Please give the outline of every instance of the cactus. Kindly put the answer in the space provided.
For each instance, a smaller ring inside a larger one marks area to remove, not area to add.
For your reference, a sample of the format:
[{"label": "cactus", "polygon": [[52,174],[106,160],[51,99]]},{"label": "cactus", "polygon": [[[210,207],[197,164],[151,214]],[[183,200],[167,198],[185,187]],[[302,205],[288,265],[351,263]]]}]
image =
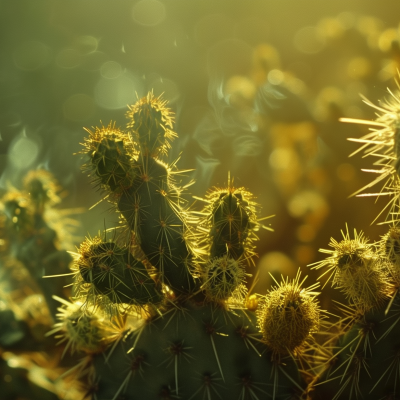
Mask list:
[{"label": "cactus", "polygon": [[[55,207],[61,200],[59,194],[60,190],[53,176],[46,170],[33,170],[24,177],[22,191],[11,187],[0,199],[0,361],[1,382],[0,387],[1,399],[14,400],[22,398],[58,400],[63,390],[63,379],[56,382],[54,367],[59,361],[59,350],[55,345],[54,340],[46,336],[56,318],[58,304],[53,298],[54,294],[64,297],[70,296],[69,278],[62,275],[66,273],[70,275],[69,264],[73,259],[65,250],[70,247],[71,227],[76,223],[67,216],[79,210],[60,210]],[[61,275],[55,279],[44,279],[44,275]],[[76,393],[76,383],[71,384],[71,393]],[[37,354],[46,354],[38,359]]]},{"label": "cactus", "polygon": [[325,347],[331,347],[332,353],[327,361],[319,382],[315,387],[315,399],[353,399],[357,398],[386,400],[398,398],[399,390],[399,350],[400,346],[399,333],[399,297],[397,288],[390,272],[394,266],[389,257],[391,249],[387,244],[389,232],[375,245],[368,244],[361,234],[355,235],[355,239],[349,239],[348,232],[340,243],[335,242],[335,249],[329,257],[313,268],[326,267],[337,270],[332,282],[347,295],[350,305],[342,308],[348,316],[341,319],[332,333]]},{"label": "cactus", "polygon": [[[1,211],[2,227],[1,237],[3,241],[2,252],[3,273],[7,275],[11,271],[6,268],[7,261],[16,263],[20,262],[26,268],[45,299],[52,318],[55,318],[57,311],[57,304],[52,298],[53,294],[64,297],[70,293],[64,287],[69,282],[62,274],[69,273],[69,265],[73,258],[64,250],[70,246],[66,233],[68,221],[53,207],[61,201],[58,194],[60,190],[53,176],[45,170],[36,170],[28,173],[24,180],[24,189],[20,191],[15,189],[8,191],[1,200]],[[56,281],[49,281],[42,278],[47,275],[61,275],[61,277]],[[10,276],[5,279],[12,279]]]},{"label": "cactus", "polygon": [[[190,183],[182,186],[176,161],[168,165],[164,160],[174,138],[172,113],[161,98],[150,93],[129,108],[127,130],[117,129],[115,124],[89,129],[81,151],[89,160],[84,167],[89,172],[95,186],[101,189],[120,217],[121,227],[85,240],[74,255],[75,294],[71,303],[61,299],[59,321],[51,332],[74,351],[84,352],[87,356],[70,371],[86,381],[87,391],[96,399],[200,399],[229,398],[252,399],[300,399],[305,397],[308,363],[306,353],[322,317],[316,298],[317,283],[303,290],[299,272],[293,282],[284,279],[264,297],[253,294],[246,287],[247,269],[254,264],[256,231],[264,227],[252,194],[241,187],[235,187],[229,176],[227,188],[212,188],[202,200],[206,204],[201,211],[194,211],[185,197],[185,189]],[[295,337],[290,333],[297,330]]]},{"label": "cactus", "polygon": [[328,267],[322,275],[329,274],[328,280],[346,295],[350,305],[340,307],[346,314],[331,330],[330,336],[324,346],[331,349],[331,354],[326,355],[326,361],[318,377],[313,383],[313,398],[318,399],[342,399],[391,400],[400,398],[399,370],[400,360],[400,328],[399,229],[398,221],[399,177],[398,131],[399,111],[399,93],[392,94],[392,100],[378,107],[367,101],[368,104],[379,110],[380,114],[377,120],[372,122],[348,119],[342,119],[346,122],[356,122],[370,125],[374,127],[369,134],[360,139],[351,139],[362,144],[366,155],[373,155],[379,159],[375,164],[379,166],[378,177],[368,187],[386,179],[381,193],[392,195],[391,199],[385,208],[389,210],[386,221],[389,225],[388,231],[376,243],[369,243],[362,233],[354,232],[354,240],[350,236],[348,229],[343,235],[343,241],[330,240],[333,250],[320,250],[331,256],[311,266],[316,269]]},{"label": "cactus", "polygon": [[[400,232],[396,215],[398,205],[396,149],[390,154],[390,143],[396,147],[396,116],[379,116],[377,126],[390,121],[378,135],[386,136],[382,143],[369,137],[361,139],[368,155],[384,150],[377,164],[384,166],[378,181],[390,177],[384,188],[394,192],[389,207],[388,232],[375,242],[369,242],[362,231],[342,231],[342,240],[331,239],[330,250],[320,250],[328,256],[310,267],[323,270],[321,277],[341,291],[349,303],[338,307],[344,315],[338,322],[327,324],[316,299],[319,282],[306,287],[299,271],[292,281],[284,277],[263,296],[254,294],[246,281],[254,264],[257,231],[264,228],[255,199],[244,187],[235,187],[230,176],[226,187],[213,187],[203,198],[195,197],[206,205],[198,212],[189,203],[184,189],[194,182],[183,185],[176,161],[169,164],[165,161],[172,142],[177,136],[173,130],[173,115],[161,98],[150,93],[129,108],[127,129],[117,128],[115,123],[89,129],[81,152],[89,159],[84,168],[89,171],[94,185],[101,190],[120,217],[120,226],[85,239],[74,254],[74,295],[69,302],[60,298],[59,321],[51,332],[73,352],[86,355],[70,372],[86,384],[86,393],[96,399],[183,399],[187,400],[225,398],[252,399],[396,399],[399,395]],[[319,333],[326,339],[317,341],[314,336]]]}]

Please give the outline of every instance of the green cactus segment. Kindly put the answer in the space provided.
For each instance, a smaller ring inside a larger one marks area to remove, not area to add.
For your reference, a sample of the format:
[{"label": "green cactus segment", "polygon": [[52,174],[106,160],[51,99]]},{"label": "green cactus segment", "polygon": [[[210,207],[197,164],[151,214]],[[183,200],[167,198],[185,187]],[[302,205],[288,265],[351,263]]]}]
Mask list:
[{"label": "green cactus segment", "polygon": [[114,192],[121,188],[128,187],[131,185],[132,180],[129,156],[125,152],[123,141],[117,141],[114,139],[104,138],[99,144],[97,150],[91,154],[91,161],[95,168],[96,174],[100,178],[101,183],[109,187],[112,192]]},{"label": "green cactus segment", "polygon": [[236,261],[243,257],[250,261],[254,255],[254,249],[253,240],[258,239],[255,232],[260,226],[257,216],[256,204],[252,199],[252,194],[243,188],[234,188],[232,185],[233,182],[228,175],[228,187],[220,189],[216,188],[211,189],[203,200],[208,203],[202,212],[203,216],[202,224],[204,231],[209,232],[207,242],[208,242],[210,259],[217,257],[221,257],[227,254]]},{"label": "green cactus segment", "polygon": [[211,252],[210,253],[211,257],[219,257],[227,253],[235,260],[239,259],[244,254],[244,243],[248,236],[251,228],[251,222],[247,210],[248,203],[243,198],[242,193],[238,192],[233,193],[229,191],[225,193],[220,193],[219,198],[215,200],[212,209],[212,226],[210,234],[212,238]]},{"label": "green cactus segment", "polygon": [[126,220],[130,228],[133,232],[148,260],[160,273],[160,279],[176,293],[189,292],[193,291],[196,286],[195,281],[191,273],[193,256],[189,249],[188,243],[189,239],[185,235],[185,230],[189,229],[185,225],[184,211],[181,205],[182,201],[179,190],[172,182],[168,168],[162,163],[151,157],[143,157],[137,164],[139,173],[130,189],[123,193],[118,202],[118,208]]},{"label": "green cactus segment", "polygon": [[118,304],[123,303],[137,305],[144,305],[148,303],[157,303],[161,301],[162,297],[156,287],[156,283],[151,279],[147,272],[146,268],[141,262],[134,259],[127,248],[122,248],[112,242],[103,242],[97,238],[97,240],[84,242],[81,246],[80,251],[80,257],[76,261],[80,274],[84,282],[92,284],[95,289],[95,293],[107,296],[112,302]]},{"label": "green cactus segment", "polygon": [[164,145],[164,136],[165,130],[161,123],[162,119],[162,111],[153,108],[150,104],[146,103],[141,106],[141,108],[137,111],[138,115],[134,115],[135,118],[131,125],[132,129],[137,133],[138,141],[144,149],[147,149],[151,153],[155,151],[159,148]]},{"label": "green cactus segment", "polygon": [[314,398],[320,400],[324,399],[347,400],[352,399],[375,400],[379,399],[386,400],[399,399],[400,389],[400,295],[396,296],[388,314],[385,314],[385,307],[379,310],[370,311],[358,319],[345,334],[341,336],[334,348],[334,354],[329,362],[328,367],[320,377],[320,382],[314,388]]},{"label": "green cactus segment", "polygon": [[392,264],[397,266],[400,270],[400,227],[391,227],[388,232],[388,233],[383,236],[381,243],[381,250],[383,250],[383,255],[387,257],[387,258]]},{"label": "green cactus segment", "polygon": [[157,157],[167,152],[170,147],[170,143],[177,135],[172,130],[173,123],[172,112],[165,106],[167,102],[162,100],[161,97],[155,97],[151,92],[147,96],[140,99],[133,105],[128,108],[130,109],[127,113],[127,117],[130,121],[127,126],[132,130],[132,134],[135,142],[139,144],[142,156],[146,156]]},{"label": "green cactus segment", "polygon": [[189,303],[181,305],[181,309],[171,309],[163,317],[144,323],[142,327],[132,333],[125,341],[121,341],[107,356],[109,361],[105,364],[103,356],[96,356],[94,362],[98,383],[97,400],[111,399],[142,400],[171,399],[178,398],[188,400],[217,399],[272,399],[276,400],[299,399],[304,386],[295,362],[289,357],[276,360],[259,341],[259,335],[255,328],[255,314],[250,312],[234,314],[210,303],[199,306]]},{"label": "green cactus segment", "polygon": [[395,290],[399,290],[397,289],[400,288],[400,228],[396,226],[392,226],[387,233],[383,235],[379,243],[379,247],[380,255],[385,262],[384,263],[384,267],[387,271],[387,273],[393,283]]},{"label": "green cactus segment", "polygon": [[127,188],[131,186],[135,172],[132,166],[132,161],[136,155],[133,144],[128,136],[110,123],[107,127],[97,128],[93,131],[86,129],[90,136],[85,140],[83,153],[88,154],[90,158],[90,163],[85,166],[88,170],[93,170],[95,175],[94,181],[102,187],[117,196]]},{"label": "green cactus segment", "polygon": [[210,260],[206,265],[203,279],[204,283],[202,287],[205,291],[206,296],[209,300],[220,301],[230,298],[238,290],[240,295],[240,290],[245,291],[245,287],[244,285],[246,273],[244,268],[240,261],[235,260],[227,255]]}]

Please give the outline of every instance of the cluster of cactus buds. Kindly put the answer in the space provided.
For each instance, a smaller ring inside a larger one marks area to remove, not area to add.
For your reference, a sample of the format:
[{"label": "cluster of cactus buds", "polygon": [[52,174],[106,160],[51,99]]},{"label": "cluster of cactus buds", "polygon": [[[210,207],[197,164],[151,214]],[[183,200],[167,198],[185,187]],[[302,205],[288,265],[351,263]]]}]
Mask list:
[{"label": "cluster of cactus buds", "polygon": [[[303,378],[304,359],[298,362],[319,325],[320,313],[314,290],[317,284],[302,290],[299,273],[293,282],[285,280],[264,297],[249,293],[246,280],[250,275],[248,269],[254,266],[255,242],[259,228],[273,229],[263,226],[253,195],[241,187],[235,187],[230,176],[226,188],[213,188],[201,200],[206,204],[202,210],[194,211],[185,197],[185,189],[193,182],[183,185],[175,162],[165,162],[172,140],[178,136],[173,130],[173,115],[161,98],[150,93],[129,108],[127,129],[116,128],[115,123],[89,130],[81,152],[89,159],[84,169],[89,170],[94,184],[102,190],[119,215],[122,229],[114,229],[113,239],[107,238],[108,232],[85,240],[74,255],[74,296],[70,302],[61,299],[59,321],[50,334],[55,334],[74,351],[80,351],[88,354],[80,365],[72,369],[81,378],[86,377],[90,391],[96,399],[133,399],[180,398],[189,400],[219,398],[270,399],[303,398],[307,385]],[[291,335],[291,330],[297,330],[296,336]]]},{"label": "cluster of cactus buds", "polygon": [[[82,152],[89,160],[86,166],[96,186],[101,188],[119,215],[122,228],[108,240],[107,233],[84,240],[75,254],[74,269],[75,295],[71,303],[61,299],[60,320],[51,333],[56,335],[72,350],[86,353],[84,360],[71,370],[86,378],[89,392],[98,400],[135,399],[138,392],[141,399],[166,399],[181,398],[187,400],[222,398],[257,399],[375,399],[396,399],[399,391],[399,343],[400,233],[397,220],[392,218],[388,232],[376,243],[370,243],[362,232],[342,232],[342,241],[331,239],[331,250],[320,250],[328,256],[310,267],[323,270],[321,278],[341,290],[350,305],[340,307],[346,315],[335,323],[328,323],[317,301],[319,281],[304,289],[300,269],[294,279],[283,278],[263,296],[251,293],[247,281],[254,263],[256,232],[264,226],[252,194],[241,187],[235,187],[229,175],[227,187],[211,189],[201,200],[206,204],[201,211],[194,211],[185,195],[185,188],[191,184],[182,185],[176,161],[169,164],[165,161],[172,142],[177,136],[173,130],[173,115],[164,101],[150,93],[129,108],[127,129],[116,128],[115,123],[89,130]],[[375,124],[382,128],[373,134],[384,137],[380,142],[371,134],[360,141],[367,143],[367,155],[394,145],[393,157],[382,155],[384,166],[380,179],[389,176],[392,181],[385,186],[395,190],[398,166],[390,160],[397,157],[397,116],[388,119],[382,115]],[[393,216],[398,197],[396,191],[388,214]],[[314,339],[317,332],[326,339]]]}]

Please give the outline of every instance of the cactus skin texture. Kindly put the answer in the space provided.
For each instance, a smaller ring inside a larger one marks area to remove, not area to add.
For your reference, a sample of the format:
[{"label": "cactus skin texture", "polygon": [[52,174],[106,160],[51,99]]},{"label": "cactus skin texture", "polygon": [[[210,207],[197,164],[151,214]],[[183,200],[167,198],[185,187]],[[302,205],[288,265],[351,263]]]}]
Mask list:
[{"label": "cactus skin texture", "polygon": [[361,398],[367,400],[392,400],[399,399],[400,389],[399,375],[400,359],[400,337],[399,333],[400,297],[397,295],[392,304],[389,312],[385,314],[385,307],[367,312],[358,316],[339,338],[335,345],[332,358],[329,362],[329,366],[320,377],[321,384],[314,388],[314,399],[354,399]]},{"label": "cactus skin texture", "polygon": [[141,328],[131,334],[111,355],[107,364],[100,355],[95,359],[96,373],[103,378],[99,382],[99,393],[103,399],[170,399],[177,398],[188,399],[219,398],[273,398],[278,399],[297,398],[301,388],[301,381],[296,364],[290,357],[285,357],[278,361],[272,357],[272,353],[265,350],[265,346],[255,339],[259,337],[253,313],[232,313],[217,305],[210,303],[196,304],[191,300],[180,305],[180,309],[172,309],[162,317],[147,320]]},{"label": "cactus skin texture", "polygon": [[[185,199],[175,162],[169,165],[164,160],[174,138],[172,113],[161,99],[150,93],[129,108],[127,133],[111,124],[89,130],[82,152],[89,160],[85,167],[89,171],[95,185],[101,188],[120,216],[123,227],[109,239],[109,230],[101,235],[86,239],[77,250],[74,263],[76,295],[71,303],[62,300],[58,322],[50,334],[55,334],[73,350],[86,353],[86,357],[70,372],[86,379],[87,391],[95,400],[207,399],[292,400],[305,398],[306,384],[303,378],[304,360],[302,354],[319,322],[319,309],[315,299],[316,293],[300,289],[299,275],[293,284],[285,280],[270,292],[271,297],[277,290],[280,301],[276,306],[278,314],[284,317],[282,330],[295,326],[304,328],[296,343],[274,348],[268,344],[269,336],[259,328],[265,321],[265,312],[256,312],[257,304],[266,302],[260,296],[250,295],[246,287],[246,264],[253,265],[255,232],[262,227],[252,195],[243,188],[235,188],[230,177],[226,188],[214,188],[202,199],[206,204],[201,212],[193,212]],[[99,332],[103,332],[104,340],[99,339]],[[271,310],[275,303],[268,302]]]}]

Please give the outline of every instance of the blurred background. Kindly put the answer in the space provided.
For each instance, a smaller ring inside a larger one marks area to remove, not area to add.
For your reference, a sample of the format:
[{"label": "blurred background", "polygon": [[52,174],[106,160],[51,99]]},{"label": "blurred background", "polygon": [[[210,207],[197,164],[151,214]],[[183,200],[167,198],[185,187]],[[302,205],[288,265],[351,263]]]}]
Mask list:
[{"label": "blurred background", "polygon": [[[346,225],[364,231],[371,241],[378,240],[387,228],[370,224],[386,204],[385,199],[348,197],[373,179],[360,168],[372,168],[372,160],[347,156],[359,146],[346,140],[350,137],[360,137],[368,131],[368,127],[338,122],[340,117],[375,119],[374,110],[363,103],[360,94],[375,102],[388,96],[386,87],[394,88],[400,57],[399,0],[340,0],[332,1],[310,0],[217,1],[213,0],[67,0],[2,0],[0,4],[0,104],[0,189],[3,194],[11,187],[20,188],[28,170],[43,168],[53,173],[63,189],[61,209],[81,207],[86,211],[75,216],[81,225],[76,234],[80,238],[117,224],[117,215],[108,212],[109,206],[105,200],[89,211],[103,196],[90,186],[88,177],[81,172],[82,158],[77,154],[85,134],[83,127],[106,125],[111,121],[124,128],[126,106],[151,90],[167,99],[176,116],[175,130],[179,135],[170,154],[171,161],[180,156],[179,169],[195,169],[186,176],[197,180],[187,197],[204,196],[209,187],[226,185],[229,171],[236,185],[245,187],[254,193],[261,207],[260,216],[276,215],[269,222],[276,232],[259,231],[258,263],[261,273],[257,291],[264,294],[271,284],[267,272],[293,276],[298,267],[312,275],[309,284],[319,275],[305,266],[325,257],[317,249],[327,247],[331,236],[339,240]],[[322,305],[329,309],[329,288]],[[197,201],[193,209],[203,206]]]}]

